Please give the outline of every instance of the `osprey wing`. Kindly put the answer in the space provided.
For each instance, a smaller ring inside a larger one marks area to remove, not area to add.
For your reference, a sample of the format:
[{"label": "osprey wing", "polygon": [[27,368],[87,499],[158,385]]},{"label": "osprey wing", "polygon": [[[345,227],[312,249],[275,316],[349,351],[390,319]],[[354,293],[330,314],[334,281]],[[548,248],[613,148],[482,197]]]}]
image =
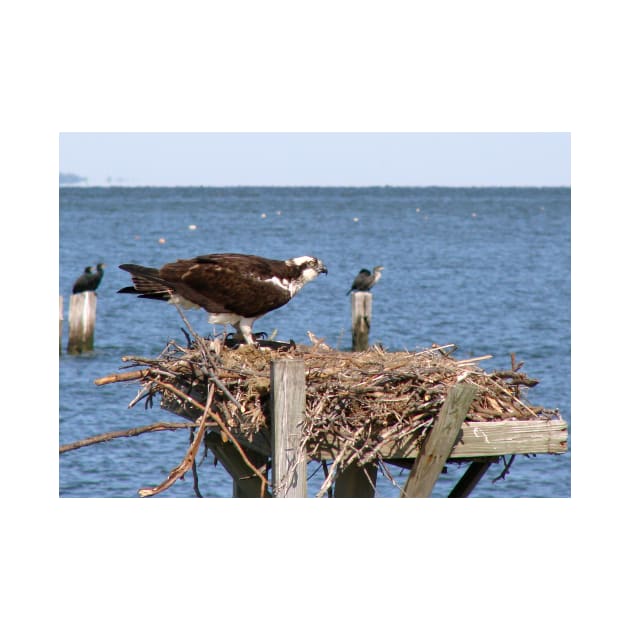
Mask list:
[{"label": "osprey wing", "polygon": [[233,313],[246,317],[258,317],[287,303],[291,297],[287,284],[295,272],[283,262],[259,257],[236,254],[211,254],[164,265],[159,271],[160,279],[173,289],[180,296],[203,307],[207,311],[213,313]]}]

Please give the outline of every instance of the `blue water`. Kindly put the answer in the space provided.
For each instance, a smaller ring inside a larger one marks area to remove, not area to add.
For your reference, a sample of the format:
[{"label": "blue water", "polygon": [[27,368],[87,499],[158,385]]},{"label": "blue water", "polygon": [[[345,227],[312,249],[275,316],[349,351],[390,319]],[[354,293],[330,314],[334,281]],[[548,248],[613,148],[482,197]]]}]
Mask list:
[{"label": "blue water", "polygon": [[[137,392],[137,384],[93,385],[94,379],[118,371],[124,355],[155,356],[171,337],[183,341],[181,318],[172,306],[115,293],[130,279],[117,265],[131,262],[152,266],[205,253],[236,251],[283,259],[310,253],[325,261],[330,273],[310,284],[289,304],[257,321],[256,330],[278,331],[278,337],[308,344],[307,329],[341,350],[351,345],[349,299],[345,294],[359,268],[385,265],[382,279],[375,288],[370,342],[381,342],[388,350],[421,349],[436,344],[456,343],[459,357],[494,355],[480,364],[486,371],[510,367],[510,352],[525,363],[523,371],[541,382],[526,395],[532,404],[558,409],[570,423],[570,188],[60,188],[60,293],[67,302],[73,283],[85,266],[102,261],[107,265],[99,292],[94,352],[79,356],[66,355],[66,329],[60,359],[60,443],[64,444],[93,435],[176,418],[158,408],[126,407]],[[60,495],[66,497],[135,497],[140,487],[158,485],[181,460],[189,442],[187,431],[154,433],[87,447],[60,456]],[[570,453],[516,458],[506,478],[493,484],[503,465],[494,464],[473,493],[474,497],[570,497]],[[231,478],[209,458],[198,462],[201,494],[208,497],[231,497]],[[392,467],[395,484],[380,474],[377,485],[377,497],[398,497],[407,473]],[[437,484],[433,496],[445,497],[466,467],[450,465]],[[160,496],[194,497],[190,474]],[[202,312],[189,311],[189,320],[200,333],[212,332]],[[312,463],[309,492],[314,494],[323,481],[322,471]]]}]

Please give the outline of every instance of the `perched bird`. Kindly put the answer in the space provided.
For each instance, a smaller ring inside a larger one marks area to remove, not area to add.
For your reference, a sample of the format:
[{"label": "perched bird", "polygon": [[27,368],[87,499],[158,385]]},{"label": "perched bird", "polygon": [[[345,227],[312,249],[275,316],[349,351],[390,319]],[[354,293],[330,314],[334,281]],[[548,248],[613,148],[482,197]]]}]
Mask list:
[{"label": "perched bird", "polygon": [[93,274],[93,267],[89,266],[85,268],[84,272],[75,282],[72,290],[73,294],[80,293],[86,291],[95,291],[102,279],[105,265],[102,263],[97,263],[97,272]]},{"label": "perched bird", "polygon": [[75,294],[90,290],[89,288],[91,280],[94,275],[92,272],[93,268],[92,266],[88,266],[84,268],[84,272],[75,282],[72,289],[72,293]]},{"label": "perched bird", "polygon": [[105,267],[104,263],[98,263],[96,269],[97,269],[96,273],[92,274],[88,279],[88,288],[84,290],[96,291],[101,281],[104,274],[104,267]]},{"label": "perched bird", "polygon": [[375,266],[372,273],[367,269],[361,269],[355,278],[351,288],[346,295],[350,294],[353,291],[368,291],[380,280],[384,266]]},{"label": "perched bird", "polygon": [[307,283],[313,280],[321,273],[328,273],[323,261],[310,256],[303,256],[282,261],[251,255],[232,253],[219,253],[199,256],[166,264],[159,269],[130,264],[124,264],[119,267],[131,274],[133,286],[121,288],[118,292],[135,294],[142,298],[157,299],[175,303],[185,308],[202,308],[209,313],[209,322],[214,324],[231,325],[241,333],[247,344],[253,344],[252,327],[255,320],[269,312],[284,305]]}]

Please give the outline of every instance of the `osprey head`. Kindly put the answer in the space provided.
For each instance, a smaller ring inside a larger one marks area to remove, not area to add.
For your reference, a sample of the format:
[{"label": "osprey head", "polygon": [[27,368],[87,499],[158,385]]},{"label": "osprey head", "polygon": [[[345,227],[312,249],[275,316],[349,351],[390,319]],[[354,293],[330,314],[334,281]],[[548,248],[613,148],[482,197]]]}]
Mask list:
[{"label": "osprey head", "polygon": [[293,258],[285,261],[287,265],[297,267],[301,278],[304,284],[313,280],[321,273],[327,274],[327,269],[323,262],[315,257],[307,256],[300,256],[302,257]]}]

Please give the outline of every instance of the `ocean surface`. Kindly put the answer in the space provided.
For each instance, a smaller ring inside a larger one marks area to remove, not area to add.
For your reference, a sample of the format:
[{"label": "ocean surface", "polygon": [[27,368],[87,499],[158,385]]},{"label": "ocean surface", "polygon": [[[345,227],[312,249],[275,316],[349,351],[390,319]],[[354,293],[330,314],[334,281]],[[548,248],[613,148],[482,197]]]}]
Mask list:
[{"label": "ocean surface", "polygon": [[[305,287],[289,304],[257,321],[255,331],[277,332],[277,337],[308,344],[307,329],[335,348],[351,348],[350,298],[345,295],[359,269],[384,265],[382,280],[375,286],[370,343],[380,342],[389,350],[419,350],[436,344],[457,344],[457,358],[490,354],[494,358],[479,363],[487,371],[510,368],[510,352],[525,364],[521,370],[540,383],[526,393],[530,403],[558,410],[570,425],[570,188],[415,188],[393,187],[355,188],[192,188],[62,187],[60,191],[59,295],[63,296],[66,310],[73,283],[87,265],[106,264],[105,275],[99,288],[94,352],[76,356],[66,354],[67,329],[65,325],[59,362],[59,439],[61,445],[102,433],[175,419],[160,408],[127,407],[137,392],[137,385],[120,383],[97,388],[94,379],[119,371],[124,355],[156,356],[170,339],[185,342],[180,316],[173,306],[116,293],[130,282],[128,274],[117,268],[122,262],[158,266],[176,259],[217,252],[242,252],[282,259],[308,254],[322,258],[330,272]],[[59,494],[63,497],[137,497],[138,488],[158,485],[181,460],[188,445],[188,431],[154,433],[102,443],[59,455]],[[505,478],[494,482],[504,469],[501,463],[493,464],[471,497],[569,497],[571,493],[571,451],[561,455],[517,456]],[[199,489],[204,497],[230,497],[232,480],[221,466],[198,456]],[[392,466],[394,482],[379,474],[376,497],[398,497],[407,473]],[[436,484],[434,497],[445,497],[465,471],[465,465],[449,465]],[[194,497],[192,476],[188,474],[160,497]],[[213,331],[202,311],[188,311],[189,322],[203,335]],[[324,479],[320,466],[309,464],[309,495],[314,495]]]}]

